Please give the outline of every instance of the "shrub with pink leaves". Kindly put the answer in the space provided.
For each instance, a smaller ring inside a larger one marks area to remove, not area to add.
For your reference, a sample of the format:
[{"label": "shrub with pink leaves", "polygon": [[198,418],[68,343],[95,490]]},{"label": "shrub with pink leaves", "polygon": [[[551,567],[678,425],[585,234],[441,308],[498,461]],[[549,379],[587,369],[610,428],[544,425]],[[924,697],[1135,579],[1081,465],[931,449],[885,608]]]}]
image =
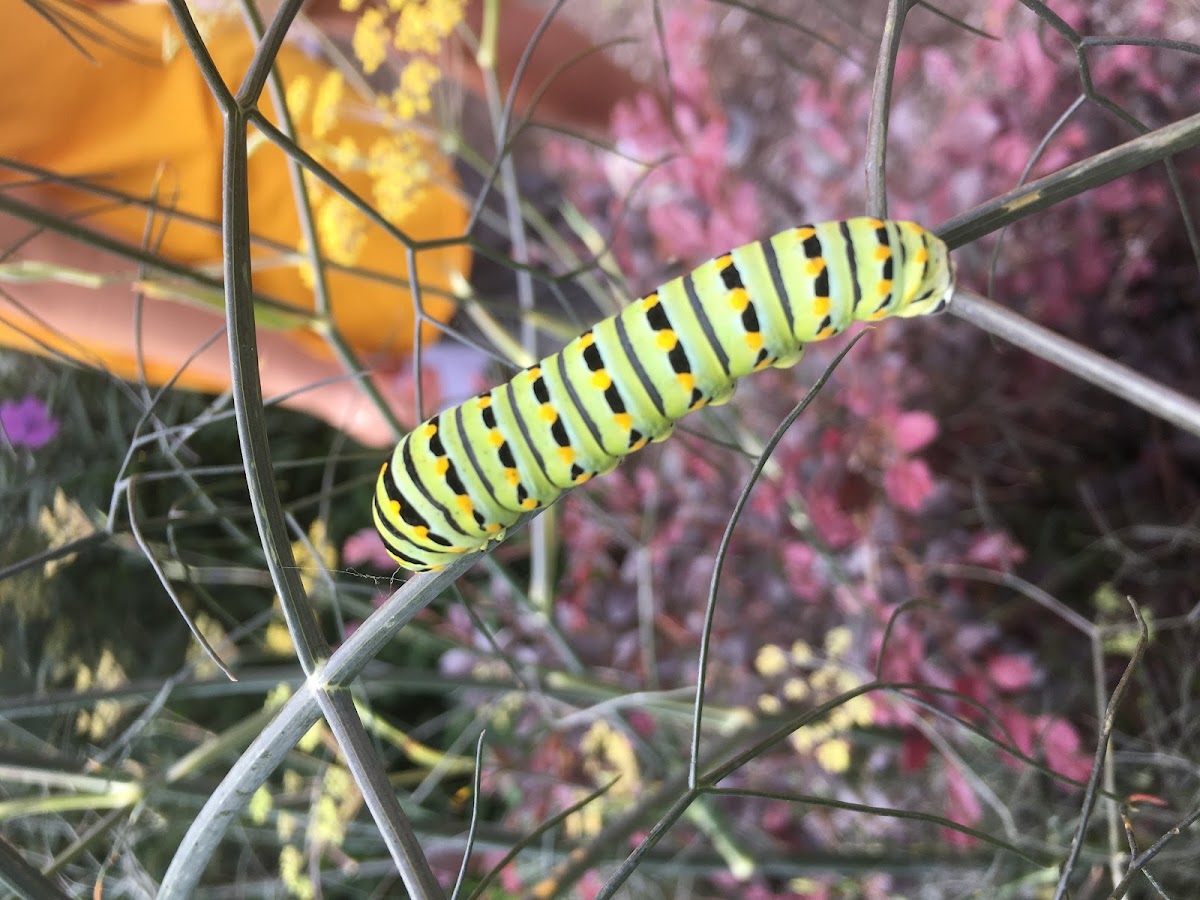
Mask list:
[{"label": "shrub with pink leaves", "polygon": [[[1054,399],[1065,380],[1044,364],[1022,359],[1008,367],[974,367],[988,340],[958,324],[887,322],[864,337],[776,448],[732,536],[724,562],[708,656],[707,701],[715,718],[787,714],[878,677],[904,691],[874,691],[833,752],[827,739],[794,740],[746,763],[723,784],[930,812],[983,831],[996,826],[982,785],[1029,777],[1031,760],[1063,778],[1011,801],[1069,811],[1091,769],[1096,724],[1079,701],[1082,667],[1065,664],[1076,680],[1065,690],[1054,659],[1039,654],[1042,629],[1076,657],[1088,649],[1064,637],[1052,616],[1011,612],[1012,591],[988,593],[961,573],[972,566],[1005,575],[1031,563],[1037,555],[984,500],[996,424],[1015,422],[1034,435],[1054,434]],[[606,229],[633,294],[726,248],[794,223],[861,214],[872,72],[845,58],[816,77],[780,69],[774,106],[788,137],[742,158],[734,112],[762,106],[759,98],[718,91],[714,72],[727,58],[714,35],[722,7],[693,1],[665,9],[669,82],[622,105],[611,122],[616,155],[551,140],[544,155],[578,205]],[[1066,41],[1014,0],[995,0],[974,13],[998,41],[971,36],[940,20],[919,22],[896,60],[888,142],[889,215],[936,224],[1137,133],[1108,103],[1136,110],[1152,127],[1179,117],[1200,101],[1197,61],[1156,47],[1093,47],[1088,52],[1095,95],[1051,134],[1051,128],[1082,90],[1076,56]],[[629,691],[686,686],[694,682],[707,595],[722,536],[751,464],[692,432],[741,441],[751,457],[843,345],[815,344],[798,368],[747,378],[729,412],[704,414],[670,441],[643,452],[562,503],[557,536],[563,545],[554,620],[586,671],[606,673],[606,687]],[[955,253],[963,282],[1046,325],[1083,334],[1097,333],[1118,272],[1128,317],[1154,318],[1149,284],[1179,225],[1162,170],[1145,170],[1083,193]],[[527,697],[506,712],[508,726],[529,743],[490,776],[490,787],[523,797],[511,824],[529,828],[603,783],[586,761],[587,727],[575,723],[550,737],[538,732],[537,700]],[[786,803],[745,801],[721,806],[732,834],[751,834],[788,854],[862,841],[918,842],[928,834],[892,820]],[[1115,10],[1069,0],[1053,10],[1081,33],[1168,33],[1167,7],[1159,1]],[[499,649],[524,662],[560,659],[538,616],[500,613]],[[797,649],[783,674],[756,667],[766,649],[814,645],[841,626],[854,636],[835,667],[806,663]],[[436,627],[465,646],[442,660],[448,674],[485,671],[491,654],[466,618],[449,613]],[[825,896],[836,879],[820,877],[793,894],[763,878],[735,886],[739,896]],[[635,736],[659,735],[679,722],[655,706],[640,710]],[[469,598],[480,605],[513,600],[511,585],[494,578]],[[978,847],[976,837],[941,828],[939,838],[954,848]],[[774,24],[751,19],[743,26],[768,46]],[[598,804],[594,829],[624,808],[607,800]],[[1182,159],[1183,177],[1194,187],[1198,166]],[[629,771],[632,802],[646,786]],[[965,476],[960,461],[985,460]]]}]

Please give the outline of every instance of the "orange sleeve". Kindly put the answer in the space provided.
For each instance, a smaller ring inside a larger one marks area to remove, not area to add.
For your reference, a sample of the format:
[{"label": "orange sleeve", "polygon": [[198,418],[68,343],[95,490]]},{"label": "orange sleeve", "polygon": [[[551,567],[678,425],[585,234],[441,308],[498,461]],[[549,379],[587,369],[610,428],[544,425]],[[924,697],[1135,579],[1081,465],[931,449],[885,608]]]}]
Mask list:
[{"label": "orange sleeve", "polygon": [[[161,204],[215,224],[220,219],[222,119],[192,57],[181,43],[171,13],[160,5],[108,3],[95,7],[105,24],[85,19],[105,40],[85,42],[89,60],[25,2],[6,3],[0,17],[0,65],[8,74],[0,99],[0,155]],[[413,347],[414,321],[409,291],[363,274],[329,273],[334,325],[368,363],[404,355]],[[162,256],[181,263],[217,268],[220,261],[219,228],[188,223],[162,212],[149,221],[145,208],[116,204],[68,187],[41,191],[57,211],[72,214],[124,241],[139,245],[149,229]],[[466,226],[467,212],[449,163],[429,142],[405,136],[414,167],[429,174],[427,185],[392,223],[415,240],[457,237]],[[299,223],[283,151],[252,136],[249,173],[251,228],[253,233],[294,251],[301,244]],[[344,115],[317,140],[311,112],[296,117],[302,147],[331,156],[338,146],[350,162],[340,176],[350,189],[374,206],[373,181],[363,170],[362,155],[396,137],[361,115]],[[426,314],[443,321],[451,316],[450,283],[469,272],[470,251],[461,244],[421,253],[417,258]],[[301,309],[313,309],[312,292],[292,251],[257,248],[254,254],[254,289]],[[403,245],[375,225],[361,221],[352,267],[398,280],[409,277]],[[119,375],[132,377],[132,355],[115,347],[89,346],[86,328],[66,347],[34,323],[4,310],[15,329],[0,322],[0,343],[39,351],[20,331],[30,332],[73,355],[84,345]],[[205,34],[207,46],[228,83],[238,84],[253,54],[251,42],[237,21],[226,20]],[[285,83],[304,78],[316,88],[331,70],[288,45],[278,57]],[[310,330],[288,333],[312,353],[329,354],[323,338]],[[146,350],[154,378],[174,371],[183,360],[155,360],[153,347]],[[0,175],[9,185],[25,177],[11,173]],[[88,11],[74,6],[71,16],[88,17]],[[213,384],[188,384],[180,385],[212,390]],[[274,118],[266,96],[261,105]]]}]

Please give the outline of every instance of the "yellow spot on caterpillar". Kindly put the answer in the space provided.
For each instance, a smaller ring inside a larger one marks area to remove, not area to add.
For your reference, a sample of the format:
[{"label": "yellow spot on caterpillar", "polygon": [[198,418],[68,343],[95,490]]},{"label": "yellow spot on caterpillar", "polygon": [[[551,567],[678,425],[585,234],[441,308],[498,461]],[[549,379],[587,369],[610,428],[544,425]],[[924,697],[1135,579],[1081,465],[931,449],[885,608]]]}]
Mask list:
[{"label": "yellow spot on caterpillar", "polygon": [[537,500],[533,498],[527,498],[520,504],[524,510],[533,510],[537,508],[539,504]]},{"label": "yellow spot on caterpillar", "polygon": [[575,478],[574,483],[578,485],[578,484],[582,484],[588,481],[592,478],[594,473],[589,472],[585,471]]},{"label": "yellow spot on caterpillar", "polygon": [[429,566],[424,569],[424,571],[437,572],[441,571],[446,567],[443,565],[439,565],[435,566]]},{"label": "yellow spot on caterpillar", "polygon": [[515,468],[509,468],[504,470],[504,477],[508,484],[512,486],[518,485],[520,481],[520,476],[518,470]]},{"label": "yellow spot on caterpillar", "polygon": [[816,257],[807,261],[805,268],[805,273],[810,276],[818,276],[825,270],[826,264],[824,259],[820,257]]},{"label": "yellow spot on caterpillar", "polygon": [[835,334],[835,328],[831,325],[821,330],[814,336],[814,340],[823,340]]},{"label": "yellow spot on caterpillar", "polygon": [[752,350],[756,351],[761,349],[764,343],[764,340],[762,334],[758,332],[751,332],[746,334],[745,338],[747,346]]},{"label": "yellow spot on caterpillar", "polygon": [[649,442],[649,438],[644,437],[630,445],[629,452],[635,452],[643,448]]},{"label": "yellow spot on caterpillar", "polygon": [[881,297],[890,293],[893,286],[892,280],[888,279],[882,279],[877,286],[877,292]]},{"label": "yellow spot on caterpillar", "polygon": [[753,372],[761,371],[773,365],[775,361],[772,358],[768,357],[754,367]]},{"label": "yellow spot on caterpillar", "polygon": [[432,439],[437,433],[437,426],[432,423],[426,423],[420,430],[420,438],[427,440]]},{"label": "yellow spot on caterpillar", "polygon": [[552,404],[548,403],[543,403],[539,410],[539,414],[542,420],[547,423],[552,424],[558,420],[558,412]]},{"label": "yellow spot on caterpillar", "polygon": [[450,465],[450,461],[446,457],[441,457],[436,460],[434,468],[437,475],[440,476],[444,476],[449,469]]},{"label": "yellow spot on caterpillar", "polygon": [[490,407],[492,400],[490,395],[486,395],[479,398],[476,403],[477,408],[484,409]]},{"label": "yellow spot on caterpillar", "polygon": [[668,329],[664,329],[657,332],[655,340],[658,348],[664,351],[669,351],[674,350],[678,343],[678,339],[674,331]]},{"label": "yellow spot on caterpillar", "polygon": [[799,228],[795,230],[795,237],[800,241],[804,241],[816,235],[816,230],[808,226],[803,228]]},{"label": "yellow spot on caterpillar", "polygon": [[883,226],[884,222],[881,220],[872,218],[866,220],[866,223],[869,227],[877,229]]},{"label": "yellow spot on caterpillar", "polygon": [[605,391],[612,385],[611,376],[604,370],[598,370],[592,374],[591,381],[591,386],[598,390]]},{"label": "yellow spot on caterpillar", "polygon": [[585,349],[593,345],[595,340],[593,332],[589,331],[578,338],[579,349]]},{"label": "yellow spot on caterpillar", "polygon": [[396,500],[391,500],[389,503],[389,512],[392,518],[399,519],[401,510],[400,502]]},{"label": "yellow spot on caterpillar", "polygon": [[689,373],[681,373],[676,376],[685,391],[691,392],[695,386],[695,379],[693,374]]},{"label": "yellow spot on caterpillar", "polygon": [[892,252],[890,248],[886,246],[881,245],[876,248],[874,255],[876,260],[883,261],[888,259],[892,256]]},{"label": "yellow spot on caterpillar", "polygon": [[914,259],[916,263],[923,264],[928,260],[928,253],[925,247],[921,247],[914,253]]},{"label": "yellow spot on caterpillar", "polygon": [[616,413],[613,418],[614,423],[620,428],[624,430],[631,430],[633,426],[632,416],[627,413]]},{"label": "yellow spot on caterpillar", "polygon": [[430,530],[425,526],[417,526],[412,529],[412,533],[415,539],[419,540],[423,540],[427,538]]},{"label": "yellow spot on caterpillar", "polygon": [[455,497],[456,505],[465,513],[470,513],[473,508],[473,504],[469,495],[461,494]]},{"label": "yellow spot on caterpillar", "polygon": [[526,371],[530,380],[535,380],[541,376],[541,368],[536,366]]},{"label": "yellow spot on caterpillar", "polygon": [[713,261],[719,269],[724,269],[732,264],[732,256],[729,254],[725,254],[714,259]]},{"label": "yellow spot on caterpillar", "polygon": [[730,291],[729,298],[730,304],[734,311],[740,313],[744,312],[747,308],[750,302],[748,293],[745,288],[735,288]]},{"label": "yellow spot on caterpillar", "polygon": [[829,313],[831,309],[831,299],[827,296],[817,296],[813,298],[812,305],[813,314],[819,317],[823,317]]},{"label": "yellow spot on caterpillar", "polygon": [[642,308],[647,311],[652,309],[659,304],[659,298],[657,292],[655,292],[645,297],[642,302]]},{"label": "yellow spot on caterpillar", "polygon": [[571,465],[575,459],[575,451],[569,447],[560,447],[558,451],[562,462],[565,465]]},{"label": "yellow spot on caterpillar", "polygon": [[505,442],[504,437],[498,429],[492,428],[494,429],[489,430],[487,438],[489,444],[494,448],[500,448]]},{"label": "yellow spot on caterpillar", "polygon": [[490,523],[485,526],[485,532],[489,534],[495,534],[501,531],[501,526],[496,523]]},{"label": "yellow spot on caterpillar", "polygon": [[698,400],[689,407],[689,411],[696,411],[706,406],[709,402],[708,398],[702,396]]},{"label": "yellow spot on caterpillar", "polygon": [[869,317],[870,320],[880,320],[886,318],[889,313],[889,307],[884,307],[873,312]]}]

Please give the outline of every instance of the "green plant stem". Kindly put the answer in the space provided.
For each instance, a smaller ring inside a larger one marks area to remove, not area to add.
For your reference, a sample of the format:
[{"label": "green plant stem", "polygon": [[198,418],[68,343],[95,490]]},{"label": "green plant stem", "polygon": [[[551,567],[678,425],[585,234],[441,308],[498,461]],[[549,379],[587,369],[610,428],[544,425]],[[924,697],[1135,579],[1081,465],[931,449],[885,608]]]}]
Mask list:
[{"label": "green plant stem", "polygon": [[1009,342],[1194,435],[1200,436],[1200,402],[1149,378],[1026,319],[990,300],[970,291],[958,290],[950,306],[951,312],[976,326]]},{"label": "green plant stem", "polygon": [[1046,176],[986,202],[943,223],[935,231],[952,248],[962,246],[987,235],[1007,225],[1082,193],[1163,160],[1200,144],[1200,113],[1191,116],[1138,137]]}]

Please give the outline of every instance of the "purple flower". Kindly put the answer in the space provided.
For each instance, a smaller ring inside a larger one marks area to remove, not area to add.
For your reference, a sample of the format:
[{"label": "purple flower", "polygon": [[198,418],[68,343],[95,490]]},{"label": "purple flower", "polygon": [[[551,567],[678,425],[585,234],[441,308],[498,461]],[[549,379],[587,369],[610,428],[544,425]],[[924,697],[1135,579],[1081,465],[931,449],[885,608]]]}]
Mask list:
[{"label": "purple flower", "polygon": [[11,401],[0,404],[0,426],[12,445],[37,449],[47,444],[58,432],[59,422],[49,416],[47,407],[35,396],[27,395],[24,399],[18,402]]}]

